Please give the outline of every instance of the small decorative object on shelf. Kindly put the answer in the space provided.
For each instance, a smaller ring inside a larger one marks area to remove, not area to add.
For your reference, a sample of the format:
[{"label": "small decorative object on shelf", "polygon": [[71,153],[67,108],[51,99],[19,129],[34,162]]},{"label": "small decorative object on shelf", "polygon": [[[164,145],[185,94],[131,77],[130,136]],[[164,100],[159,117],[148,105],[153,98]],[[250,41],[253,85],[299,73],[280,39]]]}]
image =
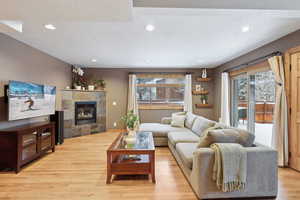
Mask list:
[{"label": "small decorative object on shelf", "polygon": [[199,84],[198,83],[195,87],[195,88],[197,92],[200,91],[201,91],[201,85]]},{"label": "small decorative object on shelf", "polygon": [[125,140],[127,148],[133,148],[136,142],[136,131],[138,123],[139,120],[137,115],[135,114],[134,114],[133,110],[131,110],[124,116],[121,119],[126,125],[128,131],[128,135],[125,138]]},{"label": "small decorative object on shelf", "polygon": [[202,71],[202,78],[207,78],[207,71],[205,67]]},{"label": "small decorative object on shelf", "polygon": [[94,85],[88,85],[88,90],[90,91],[94,91],[95,87]]},{"label": "small decorative object on shelf", "polygon": [[96,79],[98,80],[93,80],[92,83],[92,85],[96,86],[95,87],[95,89],[102,90],[104,89],[106,85],[105,81],[101,79]]},{"label": "small decorative object on shelf", "polygon": [[75,85],[75,89],[77,90],[81,90],[82,89],[80,85]]},{"label": "small decorative object on shelf", "polygon": [[208,96],[206,95],[201,95],[201,98],[200,96],[202,104],[208,104]]}]

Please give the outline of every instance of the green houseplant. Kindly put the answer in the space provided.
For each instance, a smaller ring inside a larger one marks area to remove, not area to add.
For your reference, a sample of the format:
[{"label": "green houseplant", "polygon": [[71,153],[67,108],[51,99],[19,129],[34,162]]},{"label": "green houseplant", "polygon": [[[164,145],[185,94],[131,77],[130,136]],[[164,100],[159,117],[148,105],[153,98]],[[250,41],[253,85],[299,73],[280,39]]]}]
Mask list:
[{"label": "green houseplant", "polygon": [[208,96],[206,95],[201,95],[200,100],[201,98],[201,103],[203,104],[207,104],[208,102]]},{"label": "green houseplant", "polygon": [[105,81],[101,79],[98,79],[93,81],[93,85],[94,85],[96,89],[104,89],[106,85]]},{"label": "green houseplant", "polygon": [[121,119],[125,124],[127,128],[127,129],[131,130],[135,130],[138,124],[138,120],[139,120],[137,115],[135,114],[134,114],[133,110],[130,110],[126,115],[121,118]]},{"label": "green houseplant", "polygon": [[135,114],[134,114],[133,110],[130,110],[126,115],[121,118],[121,119],[125,124],[127,128],[128,132],[128,136],[126,136],[125,141],[127,145],[128,148],[130,148],[134,146],[136,142],[136,129],[138,125],[139,119],[137,115]]}]

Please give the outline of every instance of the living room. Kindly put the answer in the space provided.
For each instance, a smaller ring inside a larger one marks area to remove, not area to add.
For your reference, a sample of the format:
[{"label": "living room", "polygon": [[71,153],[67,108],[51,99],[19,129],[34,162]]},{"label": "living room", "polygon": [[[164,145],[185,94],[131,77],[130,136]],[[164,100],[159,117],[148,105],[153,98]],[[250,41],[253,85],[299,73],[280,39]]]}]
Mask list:
[{"label": "living room", "polygon": [[112,2],[108,0],[75,1],[41,1],[20,2],[16,0],[4,0],[0,9],[0,199],[137,199],[288,199],[299,199],[300,171],[298,126],[298,70],[300,51],[300,3],[294,0],[290,2],[259,0],[249,2],[197,1],[119,0]]}]

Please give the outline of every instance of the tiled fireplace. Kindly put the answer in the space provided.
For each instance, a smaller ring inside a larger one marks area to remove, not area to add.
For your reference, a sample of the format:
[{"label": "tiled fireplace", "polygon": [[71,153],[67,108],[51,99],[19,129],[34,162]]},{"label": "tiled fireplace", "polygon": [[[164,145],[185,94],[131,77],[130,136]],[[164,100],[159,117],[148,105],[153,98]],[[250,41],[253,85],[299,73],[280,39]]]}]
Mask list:
[{"label": "tiled fireplace", "polygon": [[64,112],[64,130],[65,138],[77,137],[79,136],[97,133],[102,132],[106,130],[106,91],[86,91],[68,90],[64,90],[62,94],[62,105]]}]

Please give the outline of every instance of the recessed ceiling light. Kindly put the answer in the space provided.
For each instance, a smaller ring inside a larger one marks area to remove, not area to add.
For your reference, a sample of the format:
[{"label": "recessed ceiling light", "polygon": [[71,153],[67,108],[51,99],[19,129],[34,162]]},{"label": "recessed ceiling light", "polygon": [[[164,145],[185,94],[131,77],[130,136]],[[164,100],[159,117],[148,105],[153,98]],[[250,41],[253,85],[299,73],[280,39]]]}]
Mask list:
[{"label": "recessed ceiling light", "polygon": [[249,32],[250,28],[248,25],[247,26],[243,26],[242,28],[242,32],[245,32],[243,33],[248,32]]},{"label": "recessed ceiling light", "polygon": [[97,62],[97,60],[96,59],[92,59],[92,62]]},{"label": "recessed ceiling light", "polygon": [[147,24],[149,25],[146,25],[145,29],[147,29],[145,30],[151,32],[155,30],[155,26],[151,24]]},{"label": "recessed ceiling light", "polygon": [[51,24],[47,24],[46,23],[45,28],[51,30],[55,30],[57,28],[53,25]]}]

